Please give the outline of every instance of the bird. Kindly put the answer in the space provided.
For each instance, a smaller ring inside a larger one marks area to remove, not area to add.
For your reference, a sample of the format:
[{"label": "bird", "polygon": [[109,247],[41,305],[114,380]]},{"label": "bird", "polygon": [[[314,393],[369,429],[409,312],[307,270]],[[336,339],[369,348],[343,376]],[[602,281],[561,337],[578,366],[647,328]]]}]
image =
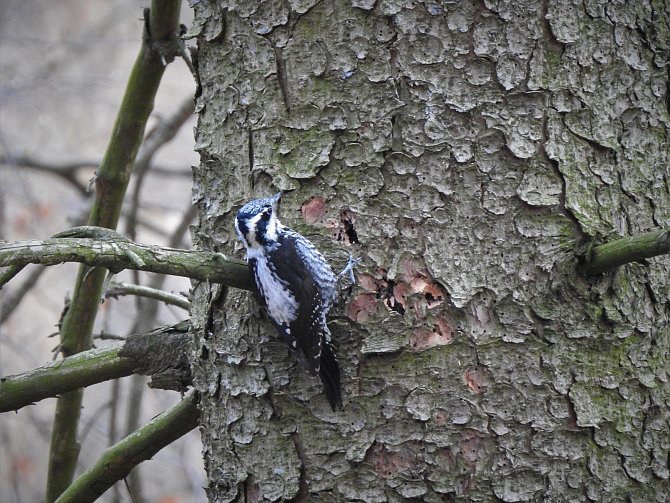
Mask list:
[{"label": "bird", "polygon": [[326,318],[336,296],[337,278],[325,258],[309,240],[280,222],[277,213],[281,197],[280,192],[272,196],[249,201],[240,208],[235,217],[235,229],[246,250],[247,263],[254,280],[256,291],[270,319],[280,336],[303,369],[313,376],[318,375],[323,383],[325,395],[333,411],[342,408],[342,398],[340,368],[332,342]]}]

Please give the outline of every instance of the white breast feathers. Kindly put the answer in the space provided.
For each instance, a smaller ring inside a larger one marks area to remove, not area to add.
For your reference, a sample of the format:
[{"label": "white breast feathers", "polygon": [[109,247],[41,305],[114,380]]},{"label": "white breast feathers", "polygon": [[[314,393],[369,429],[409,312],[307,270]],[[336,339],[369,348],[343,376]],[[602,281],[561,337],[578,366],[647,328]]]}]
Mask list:
[{"label": "white breast feathers", "polygon": [[279,279],[272,267],[268,263],[267,258],[264,253],[259,253],[255,255],[256,262],[255,273],[257,285],[264,299],[268,313],[275,323],[288,325],[296,319],[297,315],[298,307],[296,299],[287,287],[285,282]]}]

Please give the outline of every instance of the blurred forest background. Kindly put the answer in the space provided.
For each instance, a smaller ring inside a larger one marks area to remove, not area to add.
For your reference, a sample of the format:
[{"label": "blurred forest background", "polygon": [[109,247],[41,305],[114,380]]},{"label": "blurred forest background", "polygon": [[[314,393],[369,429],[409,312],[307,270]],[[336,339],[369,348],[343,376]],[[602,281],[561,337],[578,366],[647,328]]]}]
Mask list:
[{"label": "blurred forest background", "polygon": [[[86,190],[106,147],[133,62],[141,46],[142,10],[148,3],[134,0],[49,2],[4,0],[0,22],[0,240],[42,239],[87,220],[92,194]],[[193,150],[193,107],[194,81],[185,61],[178,59],[169,65],[161,83],[147,133],[160,147],[153,156],[143,147],[138,159],[149,159],[143,176],[132,178],[119,231],[139,242],[190,248],[189,226],[194,214],[191,210],[191,166],[199,161]],[[0,376],[22,372],[51,360],[59,338],[53,336],[67,296],[71,293],[78,265],[69,264],[45,269],[36,266],[27,268],[0,292]],[[104,449],[179,400],[178,393],[147,389],[145,377],[135,376],[90,387],[84,396],[80,434],[82,446],[76,477],[97,460]],[[44,497],[51,425],[56,400],[50,399],[12,414],[0,414],[0,502],[40,502]],[[128,479],[135,501],[168,502],[206,502],[202,488],[206,483],[198,431],[193,431],[139,467],[139,476]],[[96,320],[97,348],[110,343],[109,337],[121,337],[187,318],[187,313],[174,307],[157,306],[128,296],[105,301]],[[151,275],[126,271],[113,279],[147,285],[158,280]],[[160,288],[168,291],[187,292],[190,285],[188,279],[169,277]],[[131,501],[127,487],[119,484],[100,501]],[[184,2],[181,23],[190,25],[191,10]],[[179,130],[167,144],[155,132],[163,132]]]}]

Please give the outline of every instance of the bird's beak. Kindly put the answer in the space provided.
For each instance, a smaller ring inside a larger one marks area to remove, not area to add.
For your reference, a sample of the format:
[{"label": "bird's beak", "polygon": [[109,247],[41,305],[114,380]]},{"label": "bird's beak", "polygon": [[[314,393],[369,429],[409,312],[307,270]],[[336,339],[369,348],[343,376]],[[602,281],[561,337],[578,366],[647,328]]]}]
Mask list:
[{"label": "bird's beak", "polygon": [[279,203],[281,199],[281,192],[278,192],[270,198],[271,203],[274,210],[276,210]]}]

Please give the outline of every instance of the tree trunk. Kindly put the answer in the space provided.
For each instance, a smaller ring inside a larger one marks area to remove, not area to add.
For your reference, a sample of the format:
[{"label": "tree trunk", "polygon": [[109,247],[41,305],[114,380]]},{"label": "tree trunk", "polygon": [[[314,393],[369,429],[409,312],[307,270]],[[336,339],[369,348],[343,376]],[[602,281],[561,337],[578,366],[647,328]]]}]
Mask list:
[{"label": "tree trunk", "polygon": [[668,157],[668,68],[670,15],[663,2],[461,2],[269,0],[265,2],[199,2],[195,4],[201,86],[197,147],[202,157],[195,171],[194,199],[201,215],[195,238],[198,247],[244,257],[233,228],[234,212],[247,200],[283,191],[281,220],[312,240],[338,271],[350,253],[362,257],[354,290],[343,293],[330,325],[343,371],[344,411],[332,413],[323,395],[320,382],[304,373],[281,344],[250,293],[203,283],[195,285],[193,320],[199,332],[192,363],[195,385],[201,394],[202,436],[211,501],[407,501],[665,501],[669,497],[670,383],[668,374],[670,265],[667,255],[590,278],[578,274],[577,253],[589,244],[670,225]]}]

